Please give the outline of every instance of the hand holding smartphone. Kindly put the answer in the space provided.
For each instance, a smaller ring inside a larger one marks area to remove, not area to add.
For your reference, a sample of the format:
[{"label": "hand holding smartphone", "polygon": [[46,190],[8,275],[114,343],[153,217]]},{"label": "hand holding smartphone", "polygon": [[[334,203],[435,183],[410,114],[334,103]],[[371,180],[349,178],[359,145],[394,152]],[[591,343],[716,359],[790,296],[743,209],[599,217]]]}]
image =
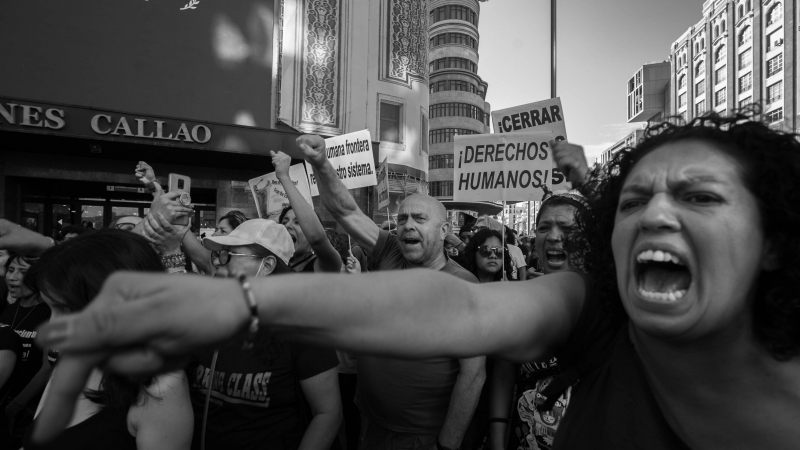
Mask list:
[{"label": "hand holding smartphone", "polygon": [[[178,199],[183,206],[189,207],[191,203],[191,179],[190,177],[173,173],[170,172],[168,182],[168,192],[179,192],[182,194]],[[171,223],[175,225],[189,225],[190,218],[189,215],[183,215],[172,218]]]}]

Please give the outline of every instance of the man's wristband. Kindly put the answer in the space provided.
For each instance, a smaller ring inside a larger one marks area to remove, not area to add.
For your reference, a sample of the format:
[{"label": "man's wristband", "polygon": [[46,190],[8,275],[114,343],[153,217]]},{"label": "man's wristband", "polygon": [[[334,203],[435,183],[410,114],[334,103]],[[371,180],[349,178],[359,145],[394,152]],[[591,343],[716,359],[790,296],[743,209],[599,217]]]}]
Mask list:
[{"label": "man's wristband", "polygon": [[243,292],[245,301],[247,304],[250,314],[250,318],[246,337],[243,346],[243,350],[248,350],[252,349],[259,330],[259,323],[258,306],[254,296],[250,282],[245,275],[239,275],[238,280]]},{"label": "man's wristband", "polygon": [[162,255],[161,258],[163,264],[166,269],[170,269],[180,267],[184,267],[186,264],[185,253],[180,253],[178,254]]}]

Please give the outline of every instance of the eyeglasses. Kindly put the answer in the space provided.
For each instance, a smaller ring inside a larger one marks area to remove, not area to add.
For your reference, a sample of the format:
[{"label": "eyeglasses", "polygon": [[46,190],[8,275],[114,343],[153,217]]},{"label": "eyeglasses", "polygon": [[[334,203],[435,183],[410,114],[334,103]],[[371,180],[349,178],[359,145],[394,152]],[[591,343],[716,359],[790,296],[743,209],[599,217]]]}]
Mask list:
[{"label": "eyeglasses", "polygon": [[214,251],[211,252],[212,260],[212,264],[216,267],[227,265],[230,262],[231,256],[239,256],[255,258],[263,258],[263,256],[256,255],[246,254],[233,253],[227,250],[223,249],[224,250]]},{"label": "eyeglasses", "polygon": [[119,230],[130,231],[134,229],[136,225],[137,224],[131,223],[119,223],[115,225],[115,228]]},{"label": "eyeglasses", "polygon": [[478,247],[478,252],[481,256],[485,257],[489,257],[493,253],[501,258],[504,253],[504,247],[490,247],[486,245],[482,245]]}]

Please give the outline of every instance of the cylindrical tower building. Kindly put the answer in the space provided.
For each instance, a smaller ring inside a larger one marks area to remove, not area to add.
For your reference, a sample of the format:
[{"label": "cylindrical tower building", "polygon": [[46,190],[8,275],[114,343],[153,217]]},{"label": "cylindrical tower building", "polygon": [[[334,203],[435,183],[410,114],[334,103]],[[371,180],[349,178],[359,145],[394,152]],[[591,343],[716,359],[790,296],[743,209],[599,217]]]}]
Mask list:
[{"label": "cylindrical tower building", "polygon": [[480,7],[479,0],[429,0],[430,23],[429,34],[430,43],[429,52],[430,123],[429,138],[429,194],[441,200],[451,200],[453,193],[453,183],[454,151],[453,136],[461,134],[481,134],[490,132],[490,106],[485,100],[488,84],[478,76],[480,36],[478,30]]}]

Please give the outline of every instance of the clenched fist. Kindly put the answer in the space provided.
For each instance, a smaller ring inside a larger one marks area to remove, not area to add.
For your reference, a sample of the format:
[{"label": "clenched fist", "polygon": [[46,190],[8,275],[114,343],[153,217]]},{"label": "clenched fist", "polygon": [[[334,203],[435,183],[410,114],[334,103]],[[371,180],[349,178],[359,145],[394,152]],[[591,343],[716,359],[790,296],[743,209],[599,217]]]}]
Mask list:
[{"label": "clenched fist", "polygon": [[326,147],[324,139],[320,136],[307,134],[301,136],[296,139],[296,142],[301,149],[303,153],[305,160],[314,167],[319,167],[323,165],[327,159],[325,152]]}]

